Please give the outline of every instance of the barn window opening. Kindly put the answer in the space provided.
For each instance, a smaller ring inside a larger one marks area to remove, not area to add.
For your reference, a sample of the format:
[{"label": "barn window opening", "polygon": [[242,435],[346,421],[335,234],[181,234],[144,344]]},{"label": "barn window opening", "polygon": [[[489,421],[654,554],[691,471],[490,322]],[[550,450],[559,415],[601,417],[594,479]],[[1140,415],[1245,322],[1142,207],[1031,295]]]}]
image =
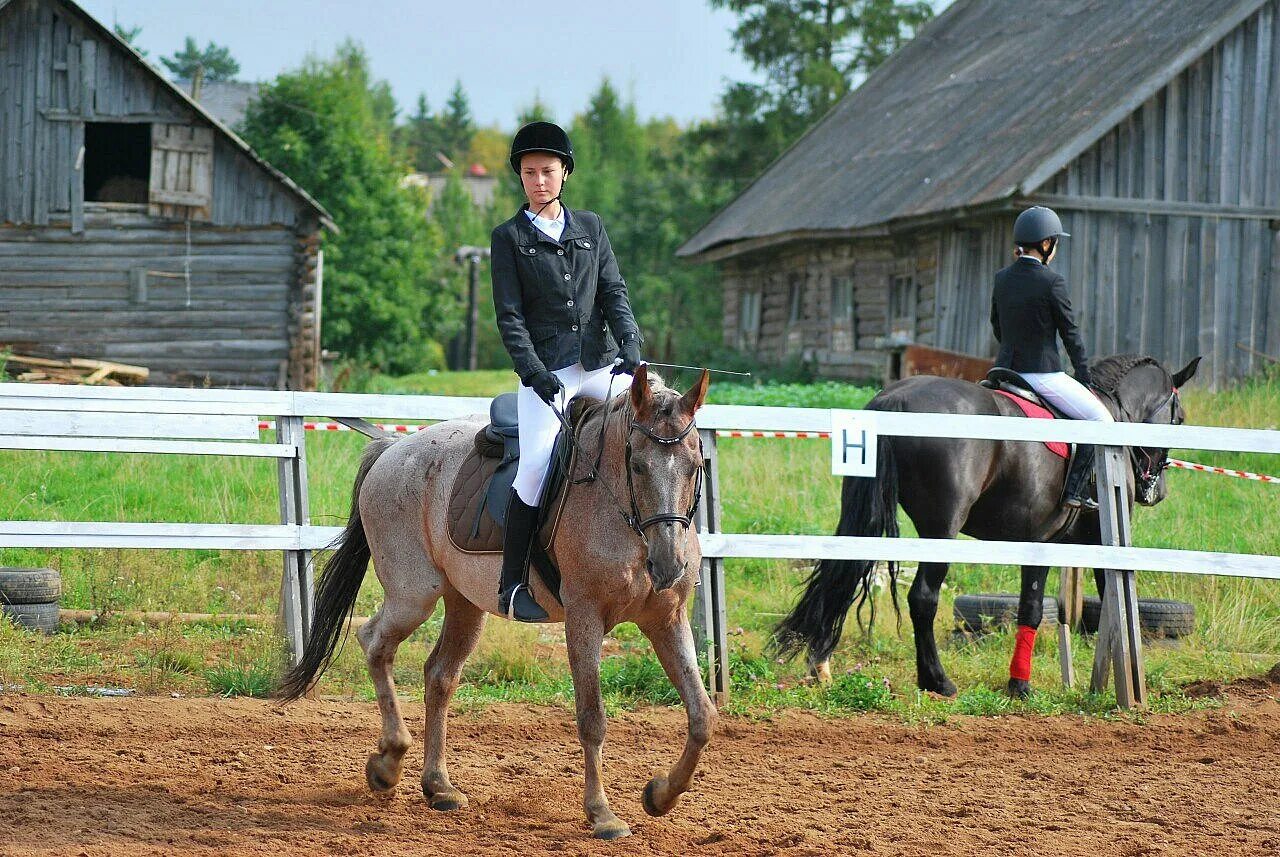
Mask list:
[{"label": "barn window opening", "polygon": [[756,290],[742,292],[740,296],[739,313],[738,344],[739,348],[755,347],[758,343],[761,320],[761,292]]},{"label": "barn window opening", "polygon": [[85,124],[84,182],[85,200],[91,202],[146,204],[149,200],[149,179],[151,163],[151,125],[144,123],[118,123],[92,122]]},{"label": "barn window opening", "polygon": [[916,334],[916,320],[917,286],[915,278],[909,275],[891,277],[889,297],[889,336],[894,339],[905,342],[913,341]]}]

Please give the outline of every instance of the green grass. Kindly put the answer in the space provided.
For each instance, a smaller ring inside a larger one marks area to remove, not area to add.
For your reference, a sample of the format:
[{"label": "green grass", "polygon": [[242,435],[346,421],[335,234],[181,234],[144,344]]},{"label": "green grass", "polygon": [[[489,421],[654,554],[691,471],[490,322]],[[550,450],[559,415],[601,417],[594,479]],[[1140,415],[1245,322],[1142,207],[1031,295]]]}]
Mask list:
[{"label": "green grass", "polygon": [[[0,684],[31,687],[124,686],[146,693],[267,694],[279,670],[283,652],[275,621],[282,564],[279,554],[225,551],[24,550],[0,550],[0,565],[49,565],[63,572],[63,607],[95,610],[102,618],[93,625],[67,625],[50,637],[33,636],[0,621]],[[871,637],[861,635],[852,619],[833,663],[836,681],[823,688],[809,683],[796,664],[780,664],[762,655],[770,628],[791,605],[808,569],[804,564],[757,560],[726,562],[734,663],[732,713],[760,718],[793,708],[837,716],[872,710],[927,724],[958,716],[1057,713],[1113,716],[1114,697],[1065,689],[1057,677],[1057,640],[1047,632],[1037,641],[1034,664],[1037,694],[1018,703],[1002,694],[1013,638],[1002,632],[975,642],[942,645],[943,664],[962,691],[956,700],[941,700],[916,692],[909,622],[898,631],[886,592],[878,594],[879,620]],[[0,510],[8,519],[272,523],[279,516],[272,462],[154,456],[0,452],[7,478],[0,486]],[[1147,664],[1153,711],[1183,711],[1213,703],[1186,697],[1180,688],[1196,679],[1226,680],[1264,670],[1280,658],[1280,584],[1263,581],[1142,573],[1138,582],[1142,595],[1190,600],[1197,608],[1197,632],[1179,648],[1148,647]],[[840,482],[830,475],[827,445],[819,440],[723,440],[720,445],[725,529],[730,532],[827,534],[835,527]],[[1280,555],[1280,538],[1274,529],[1280,487],[1172,470],[1169,499],[1159,507],[1134,512],[1135,541],[1144,545]],[[572,694],[560,628],[539,629],[493,620],[467,667],[456,704],[466,709],[508,700],[571,707]],[[678,703],[639,630],[626,623],[610,634],[602,667],[602,686],[610,709]],[[316,524],[344,524],[363,438],[351,433],[317,433],[307,438],[312,515]],[[1211,395],[1194,389],[1184,395],[1192,423],[1274,427],[1280,410],[1280,377]],[[873,391],[830,383],[811,385],[712,385],[713,402],[858,408]],[[369,391],[488,396],[515,387],[511,372],[440,373],[366,381]],[[952,601],[959,592],[1017,591],[1015,568],[956,564],[948,578],[936,628],[940,641],[950,638]],[[423,662],[442,624],[440,610],[402,646],[393,673],[403,694],[420,695]],[[355,699],[374,698],[358,645],[349,638],[319,691]],[[1263,472],[1280,473],[1280,459],[1263,455],[1175,452],[1177,457]],[[128,610],[213,613],[210,622],[148,626],[127,621]],[[370,573],[357,601],[358,615],[376,610],[382,592]],[[1075,641],[1076,678],[1086,682],[1092,659],[1091,640]],[[255,613],[268,618],[230,618]]]}]

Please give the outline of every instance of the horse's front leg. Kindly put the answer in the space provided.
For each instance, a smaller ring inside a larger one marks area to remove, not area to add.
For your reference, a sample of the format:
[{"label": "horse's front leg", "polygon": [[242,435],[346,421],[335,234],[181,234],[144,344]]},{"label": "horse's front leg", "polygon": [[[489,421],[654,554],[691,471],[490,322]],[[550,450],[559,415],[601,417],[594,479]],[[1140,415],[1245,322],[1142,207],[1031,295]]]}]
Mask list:
[{"label": "horse's front leg", "polygon": [[629,827],[615,815],[609,806],[602,782],[602,749],[605,737],[606,721],[600,686],[600,661],[604,630],[600,616],[589,610],[566,610],[566,637],[574,690],[578,732],[584,755],[585,777],[584,807],[594,837],[611,840],[631,835]]},{"label": "horse's front leg", "polygon": [[1010,696],[1020,699],[1025,698],[1031,694],[1031,660],[1036,634],[1042,619],[1044,594],[1049,568],[1042,566],[1023,566],[1022,571],[1015,648],[1010,667],[1010,676],[1007,689]]},{"label": "horse's front leg", "polygon": [[674,807],[680,795],[688,790],[702,752],[709,741],[718,714],[706,692],[699,672],[692,635],[684,605],[680,609],[662,624],[642,627],[667,675],[679,693],[687,711],[688,731],[684,749],[679,759],[666,775],[655,776],[644,789],[643,805],[647,813],[653,816],[662,816]]},{"label": "horse's front leg", "polygon": [[917,666],[917,682],[920,689],[949,697],[957,695],[957,687],[947,676],[940,660],[934,628],[942,584],[949,569],[948,563],[925,563],[921,562],[908,594],[908,601],[915,642]]}]

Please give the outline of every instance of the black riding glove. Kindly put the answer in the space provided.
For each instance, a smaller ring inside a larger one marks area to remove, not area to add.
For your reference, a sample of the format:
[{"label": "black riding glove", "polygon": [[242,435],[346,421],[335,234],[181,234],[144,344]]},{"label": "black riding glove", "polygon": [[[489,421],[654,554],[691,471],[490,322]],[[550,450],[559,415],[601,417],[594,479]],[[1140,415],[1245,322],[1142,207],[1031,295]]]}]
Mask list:
[{"label": "black riding glove", "polygon": [[1087,388],[1091,386],[1091,376],[1088,367],[1076,367],[1074,375],[1075,380]]},{"label": "black riding glove", "polygon": [[563,385],[559,378],[550,371],[543,369],[529,374],[522,381],[525,386],[530,387],[546,404],[551,404],[557,393],[564,389]]},{"label": "black riding glove", "polygon": [[633,374],[641,363],[640,352],[640,341],[633,337],[627,337],[620,345],[618,357],[621,361],[612,371],[613,375],[626,374]]}]

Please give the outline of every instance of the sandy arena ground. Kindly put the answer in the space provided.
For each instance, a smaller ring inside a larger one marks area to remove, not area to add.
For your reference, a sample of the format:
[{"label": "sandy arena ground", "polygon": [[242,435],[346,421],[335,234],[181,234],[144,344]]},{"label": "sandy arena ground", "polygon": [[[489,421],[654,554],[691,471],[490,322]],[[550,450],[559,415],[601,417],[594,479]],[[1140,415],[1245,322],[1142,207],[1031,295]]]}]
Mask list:
[{"label": "sandy arena ground", "polygon": [[[907,854],[960,855],[1024,853],[1109,855],[1280,854],[1280,668],[1268,678],[1235,683],[1223,709],[1180,716],[1150,716],[1143,725],[1063,717],[957,718],[949,725],[911,727],[875,715],[831,721],[794,713],[770,723],[722,717],[694,790],[664,819],[647,818],[639,802],[646,778],[674,760],[684,727],[681,710],[653,709],[612,718],[606,750],[608,784],[615,811],[633,827],[633,837],[612,844],[591,841],[582,820],[579,752],[569,711],[509,705],[451,719],[451,778],[470,796],[470,808],[449,815],[428,810],[419,790],[421,753],[412,752],[398,794],[387,802],[366,791],[362,765],[376,739],[377,713],[373,704],[305,700],[286,709],[252,699],[86,698],[0,696],[0,854],[512,855],[517,854]],[[408,706],[411,723],[421,723],[421,705]]]}]

